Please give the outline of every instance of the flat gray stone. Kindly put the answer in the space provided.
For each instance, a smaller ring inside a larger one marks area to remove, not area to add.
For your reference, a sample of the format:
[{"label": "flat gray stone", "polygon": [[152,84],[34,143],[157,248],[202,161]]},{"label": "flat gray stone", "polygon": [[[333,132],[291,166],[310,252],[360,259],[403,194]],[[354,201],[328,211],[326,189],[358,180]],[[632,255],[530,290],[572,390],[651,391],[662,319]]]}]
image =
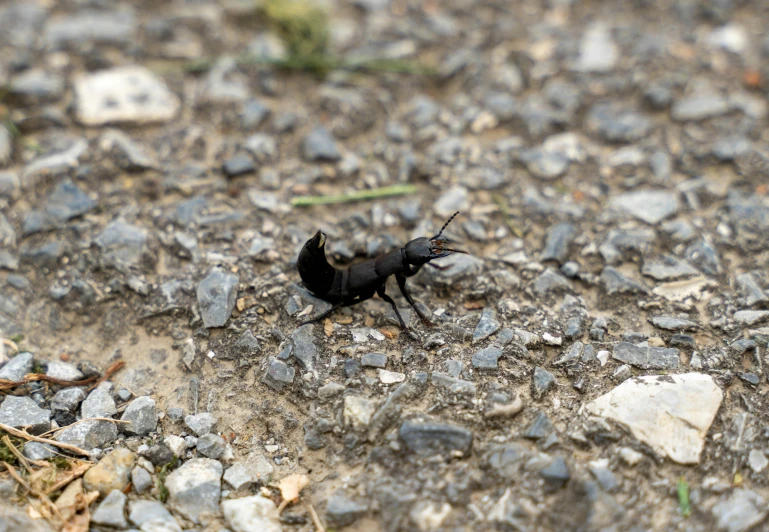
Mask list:
[{"label": "flat gray stone", "polygon": [[185,423],[197,436],[202,436],[210,432],[216,424],[218,420],[210,413],[199,413],[201,414],[189,415],[184,418]]},{"label": "flat gray stone", "polygon": [[651,323],[656,327],[667,330],[674,331],[680,331],[697,329],[699,325],[689,320],[668,316],[656,316],[651,318]]},{"label": "flat gray stone", "polygon": [[45,460],[50,459],[58,455],[58,452],[56,448],[50,445],[32,441],[31,441],[24,444],[22,452],[25,457],[31,460]]},{"label": "flat gray stone", "polygon": [[294,344],[294,348],[293,355],[296,360],[304,371],[312,371],[315,366],[315,361],[317,357],[318,350],[314,342],[313,332],[314,328],[313,324],[306,324],[299,327],[292,332],[291,337]]},{"label": "flat gray stone", "polygon": [[614,348],[612,355],[613,358],[627,364],[644,369],[678,369],[680,361],[678,349],[657,347],[640,347],[628,342],[619,342]]},{"label": "flat gray stone", "polygon": [[498,368],[498,361],[502,354],[502,349],[495,346],[490,346],[475,353],[472,357],[472,367],[479,371],[496,371]]},{"label": "flat gray stone", "polygon": [[342,528],[351,525],[365,515],[368,509],[366,505],[358,503],[349,498],[341,492],[336,492],[327,500],[326,513],[326,517],[330,526]]},{"label": "flat gray stone", "polygon": [[164,521],[176,523],[176,519],[172,515],[161,502],[153,500],[133,500],[129,502],[129,519],[132,524],[139,527],[150,521]]},{"label": "flat gray stone", "polygon": [[168,504],[186,518],[196,523],[200,523],[201,516],[206,513],[215,514],[218,510],[221,490],[222,464],[218,461],[207,458],[197,458],[188,461],[167,476],[166,485],[169,493]]},{"label": "flat gray stone", "polygon": [[479,321],[474,330],[472,340],[473,343],[478,343],[488,338],[499,330],[501,325],[497,318],[497,314],[492,307],[485,307],[482,311]]},{"label": "flat gray stone", "polygon": [[540,399],[551,389],[555,386],[555,378],[552,373],[540,367],[536,367],[534,371],[532,382],[532,389],[535,399]]},{"label": "flat gray stone", "polygon": [[73,387],[69,388],[64,388],[58,391],[54,396],[51,402],[51,409],[55,411],[56,410],[74,412],[81,402],[86,398],[86,394],[83,388],[79,387]]},{"label": "flat gray stone", "polygon": [[105,262],[113,267],[122,268],[139,267],[144,262],[150,260],[150,254],[148,246],[148,232],[141,227],[129,224],[121,220],[116,220],[111,222],[95,240],[96,244],[101,248]]},{"label": "flat gray stone", "polygon": [[302,155],[307,162],[335,162],[341,159],[341,155],[337,146],[336,141],[330,132],[325,128],[321,126],[317,126],[306,136],[302,143]]},{"label": "flat gray stone", "polygon": [[104,448],[116,440],[118,435],[118,431],[115,423],[101,420],[86,420],[86,421],[67,427],[54,438],[58,441],[76,446],[86,450],[90,450],[96,448]]},{"label": "flat gray stone", "polygon": [[91,392],[82,403],[81,412],[83,418],[107,418],[111,417],[117,413],[117,408],[114,400],[111,394],[111,383],[104,382]]},{"label": "flat gray stone", "polygon": [[671,255],[668,255],[658,259],[646,260],[645,259],[641,270],[642,274],[662,281],[675,280],[684,277],[698,276],[700,272],[692,266],[686,261]]},{"label": "flat gray stone", "polygon": [[143,493],[152,487],[153,483],[150,473],[144,468],[140,466],[135,466],[131,473],[131,482],[135,491],[140,494]]},{"label": "flat gray stone", "polygon": [[769,319],[769,311],[765,310],[742,310],[734,313],[733,319],[740,325],[749,326],[764,322]]},{"label": "flat gray stone", "polygon": [[34,400],[28,396],[17,396],[7,395],[0,406],[0,422],[9,426],[20,429],[26,427],[31,434],[40,434],[50,429],[50,423],[51,411],[40,408]]},{"label": "flat gray stone", "polygon": [[58,379],[66,381],[76,381],[84,378],[84,374],[73,365],[68,363],[57,361],[52,361],[47,363],[46,375]]},{"label": "flat gray stone", "polygon": [[679,208],[679,202],[676,193],[666,190],[644,190],[630,192],[614,197],[609,201],[609,207],[618,211],[627,213],[634,217],[651,225],[654,225],[675,214]]},{"label": "flat gray stone", "polygon": [[252,474],[252,471],[240,462],[236,462],[224,472],[223,480],[235,490],[239,490],[250,485],[258,480],[256,476]]},{"label": "flat gray stone", "polygon": [[217,460],[224,454],[227,444],[223,438],[213,433],[208,433],[198,438],[196,446],[198,453],[203,456]]},{"label": "flat gray stone", "polygon": [[290,386],[293,382],[295,377],[295,369],[284,362],[273,357],[270,357],[268,364],[267,370],[262,380],[262,382],[277,392],[284,390],[286,386]]}]

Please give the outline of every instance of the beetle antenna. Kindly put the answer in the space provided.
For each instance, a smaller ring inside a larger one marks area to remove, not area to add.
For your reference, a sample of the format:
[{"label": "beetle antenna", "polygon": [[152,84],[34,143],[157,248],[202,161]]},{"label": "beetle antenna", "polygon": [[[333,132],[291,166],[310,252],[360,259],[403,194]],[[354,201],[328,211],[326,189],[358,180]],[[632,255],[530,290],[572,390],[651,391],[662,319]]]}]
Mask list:
[{"label": "beetle antenna", "polygon": [[438,239],[445,229],[449,224],[460,212],[458,211],[453,214],[443,226],[440,230],[438,234],[431,238],[431,240]]}]

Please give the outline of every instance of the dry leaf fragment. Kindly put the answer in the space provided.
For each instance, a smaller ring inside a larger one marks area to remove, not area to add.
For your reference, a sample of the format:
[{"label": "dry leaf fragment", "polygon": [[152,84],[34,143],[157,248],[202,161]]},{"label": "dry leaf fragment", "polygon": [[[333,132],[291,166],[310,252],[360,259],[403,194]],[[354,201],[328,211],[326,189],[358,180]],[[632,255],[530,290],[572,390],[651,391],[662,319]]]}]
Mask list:
[{"label": "dry leaf fragment", "polygon": [[283,510],[288,504],[297,500],[302,489],[309,485],[309,478],[303,474],[293,474],[284,478],[280,481],[278,486],[283,500],[278,508],[279,512]]},{"label": "dry leaf fragment", "polygon": [[341,325],[348,325],[353,323],[353,317],[348,315],[343,315],[336,319],[336,323],[340,324]]},{"label": "dry leaf fragment", "polygon": [[333,332],[333,324],[330,319],[328,319],[328,318],[324,320],[324,333],[325,333],[327,337],[332,337],[331,336]]}]

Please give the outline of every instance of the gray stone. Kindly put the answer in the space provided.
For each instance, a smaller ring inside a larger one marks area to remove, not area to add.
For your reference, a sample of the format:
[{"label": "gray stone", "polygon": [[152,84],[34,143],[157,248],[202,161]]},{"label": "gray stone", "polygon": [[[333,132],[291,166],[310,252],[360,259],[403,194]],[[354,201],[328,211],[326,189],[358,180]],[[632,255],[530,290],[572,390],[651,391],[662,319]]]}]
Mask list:
[{"label": "gray stone", "polygon": [[676,194],[666,190],[640,190],[626,193],[612,198],[609,202],[609,207],[618,211],[627,213],[651,225],[654,225],[675,214],[679,208],[679,202]]},{"label": "gray stone", "polygon": [[249,96],[248,80],[238,69],[237,63],[232,57],[223,56],[216,60],[214,64],[209,70],[202,81],[198,101],[203,104],[235,104],[245,102]]},{"label": "gray stone", "polygon": [[54,396],[51,402],[51,409],[55,411],[59,410],[63,411],[74,412],[78,406],[86,397],[85,391],[79,387],[73,387],[69,388],[64,388],[58,391]]},{"label": "gray stone", "polygon": [[101,138],[101,144],[103,149],[110,152],[119,166],[127,171],[132,172],[157,168],[159,165],[149,150],[143,145],[133,140],[130,136],[119,130],[113,129],[104,133]]},{"label": "gray stone", "polygon": [[345,425],[350,427],[355,431],[362,431],[367,428],[376,409],[376,403],[368,398],[355,395],[349,395],[344,397],[343,410],[343,420]]},{"label": "gray stone", "polygon": [[545,248],[540,255],[540,261],[555,261],[561,264],[565,262],[569,255],[570,247],[576,235],[576,229],[574,224],[564,222],[554,225],[548,232],[547,240],[545,244]]},{"label": "gray stone", "polygon": [[441,265],[448,269],[441,271],[431,268],[428,269],[427,275],[431,281],[438,285],[451,286],[455,283],[470,278],[476,278],[483,270],[484,265],[483,260],[471,255],[461,254],[453,254],[441,260]]},{"label": "gray stone", "polygon": [[115,424],[109,421],[97,420],[86,420],[86,421],[67,427],[54,438],[63,443],[71,444],[86,450],[105,447],[113,442],[117,439],[118,432]]},{"label": "gray stone", "polygon": [[583,347],[583,342],[578,341],[570,346],[570,348],[553,364],[557,366],[573,364],[580,361],[582,353]]},{"label": "gray stone", "polygon": [[676,101],[671,108],[671,116],[673,120],[680,121],[698,121],[707,119],[722,115],[730,111],[730,106],[726,98],[713,92],[705,91],[701,91],[684,97]]},{"label": "gray stone", "polygon": [[603,490],[607,492],[615,492],[620,487],[620,483],[615,474],[609,469],[608,460],[604,459],[590,462],[589,461],[588,468]]},{"label": "gray stone", "polygon": [[244,147],[259,163],[263,164],[275,159],[278,154],[278,147],[276,139],[272,136],[266,134],[258,133],[248,137],[244,142]]},{"label": "gray stone", "polygon": [[137,24],[136,18],[133,11],[129,9],[121,9],[114,11],[106,11],[86,10],[73,15],[51,19],[46,26],[44,34],[46,45],[51,49],[59,49],[84,45],[85,43],[127,46],[134,41]]},{"label": "gray stone", "polygon": [[292,332],[291,337],[294,344],[294,350],[293,355],[296,360],[304,371],[312,371],[315,367],[315,361],[318,355],[318,350],[314,342],[313,332],[314,328],[313,324],[306,324],[299,327]]},{"label": "gray stone", "polygon": [[40,434],[49,430],[50,426],[51,411],[42,409],[37,404],[30,396],[17,396],[7,395],[0,406],[0,423],[19,429],[26,428],[31,434]]},{"label": "gray stone", "polygon": [[73,365],[68,363],[56,361],[51,361],[47,363],[46,371],[46,375],[50,377],[65,381],[77,381],[84,378],[84,374]]},{"label": "gray stone", "polygon": [[552,268],[548,267],[536,278],[529,284],[528,288],[530,292],[538,296],[567,292],[572,292],[572,287],[568,280],[560,273]]},{"label": "gray stone", "polygon": [[552,462],[547,466],[540,470],[540,475],[545,481],[546,491],[554,491],[562,488],[570,479],[570,471],[563,457],[558,456],[554,458]]},{"label": "gray stone", "polygon": [[668,316],[656,316],[651,318],[651,323],[656,327],[667,330],[674,331],[692,330],[698,328],[697,324],[691,321],[684,319]]},{"label": "gray stone", "polygon": [[131,422],[120,427],[125,434],[146,435],[156,430],[157,422],[157,412],[154,400],[148,396],[141,396],[133,400],[126,409],[122,415],[121,420]]},{"label": "gray stone", "polygon": [[607,294],[610,295],[625,293],[647,293],[648,289],[642,284],[632,280],[622,274],[612,266],[605,266],[600,275],[600,280]]},{"label": "gray stone", "polygon": [[672,255],[667,255],[661,258],[650,260],[645,260],[641,270],[642,274],[653,278],[657,280],[672,280],[697,275],[701,273],[687,262]]},{"label": "gray stone", "polygon": [[197,435],[201,436],[210,432],[216,424],[218,420],[210,413],[201,413],[199,414],[186,416],[184,420],[186,425]]},{"label": "gray stone", "polygon": [[38,181],[42,176],[59,175],[79,166],[79,159],[88,150],[88,143],[86,139],[78,137],[67,139],[67,142],[63,142],[49,153],[46,153],[34,159],[26,165],[22,174],[22,187],[27,189],[36,185]]},{"label": "gray stone", "polygon": [[677,369],[679,366],[679,350],[670,348],[652,347],[645,346],[640,347],[628,342],[620,342],[615,345],[612,355],[613,358],[627,364],[644,369]]},{"label": "gray stone", "polygon": [[441,372],[436,371],[431,373],[431,379],[434,385],[444,389],[452,394],[468,396],[475,396],[477,389],[476,385],[470,381],[460,379]]},{"label": "gray stone", "polygon": [[25,457],[31,460],[47,460],[53,458],[59,454],[56,448],[50,445],[32,441],[25,443],[22,453]]},{"label": "gray stone", "polygon": [[117,413],[117,408],[114,400],[111,395],[111,383],[104,382],[91,392],[82,403],[81,412],[83,418],[111,417]]},{"label": "gray stone", "polygon": [[364,367],[385,368],[387,364],[387,355],[380,353],[365,353],[361,358],[361,365]]},{"label": "gray stone", "polygon": [[249,100],[244,105],[241,117],[241,123],[245,129],[256,129],[270,114],[270,109],[260,101],[256,100]]},{"label": "gray stone", "polygon": [[712,150],[713,155],[722,162],[729,162],[750,152],[752,148],[751,141],[747,137],[740,135],[732,135],[718,139],[714,142]]},{"label": "gray stone", "polygon": [[168,504],[186,518],[196,523],[200,523],[202,515],[208,513],[215,514],[218,509],[221,490],[221,480],[223,469],[220,462],[207,458],[197,458],[188,461],[168,475],[165,484],[169,494]]},{"label": "gray stone", "polygon": [[623,229],[617,228],[610,230],[605,240],[599,247],[599,251],[607,263],[611,264],[619,262],[628,252],[636,252],[644,254],[656,238],[656,234],[653,229],[642,227],[643,228]]},{"label": "gray stone", "polygon": [[227,159],[224,163],[222,167],[223,172],[229,177],[234,177],[252,172],[256,170],[256,167],[252,159],[248,155],[242,154],[235,154],[235,155]]},{"label": "gray stone", "polygon": [[181,421],[184,417],[184,409],[177,407],[172,407],[167,409],[166,414],[169,419],[173,422]]},{"label": "gray stone", "polygon": [[746,298],[746,306],[752,306],[769,302],[769,298],[758,285],[753,274],[749,273],[744,273],[734,278],[741,292]]},{"label": "gray stone", "polygon": [[482,311],[479,321],[473,333],[472,343],[478,343],[488,338],[499,330],[501,325],[497,318],[496,312],[490,307],[485,307]]},{"label": "gray stone", "polygon": [[480,371],[496,371],[498,368],[498,361],[502,354],[502,350],[498,347],[494,346],[490,346],[475,353],[472,357],[472,367]]},{"label": "gray stone", "polygon": [[0,368],[0,379],[10,380],[16,382],[21,381],[27,374],[32,372],[34,359],[32,353],[26,352],[21,352]]},{"label": "gray stone", "polygon": [[569,159],[557,153],[546,151],[542,149],[532,149],[521,154],[521,159],[530,173],[535,177],[541,180],[548,181],[554,180],[561,176],[568,170],[570,163]]},{"label": "gray stone", "polygon": [[329,497],[326,507],[326,518],[330,526],[342,528],[353,524],[366,514],[367,510],[367,506],[356,502],[346,496],[341,492],[336,492]]},{"label": "gray stone", "polygon": [[399,428],[399,436],[409,450],[415,454],[425,457],[436,455],[450,456],[456,453],[465,457],[469,454],[473,440],[473,433],[464,427],[453,425],[420,421],[404,421]]},{"label": "gray stone", "polygon": [[293,367],[289,366],[284,362],[273,357],[270,357],[268,364],[267,370],[262,380],[262,382],[271,388],[276,391],[282,391],[286,386],[290,386],[293,382],[295,375],[295,371]]},{"label": "gray stone", "polygon": [[125,507],[127,499],[126,495],[122,492],[118,490],[113,490],[107,495],[94,512],[91,517],[91,521],[96,524],[110,526],[118,528],[124,528],[129,525],[125,517]]},{"label": "gray stone", "polygon": [[765,310],[742,310],[734,313],[733,318],[737,324],[745,326],[752,326],[763,322],[769,319],[769,311]]},{"label": "gray stone", "polygon": [[200,282],[197,288],[197,299],[201,310],[201,314],[205,328],[223,327],[229,319],[236,302],[239,279],[237,275],[226,273],[219,268],[214,268],[205,279]]},{"label": "gray stone", "polygon": [[129,502],[129,519],[132,524],[140,527],[150,521],[163,521],[176,523],[175,519],[162,503],[158,501],[137,499]]},{"label": "gray stone", "polygon": [[217,460],[222,456],[225,451],[227,444],[223,438],[212,433],[208,433],[198,438],[196,446],[197,449],[200,454],[206,457]]},{"label": "gray stone", "polygon": [[653,124],[650,118],[636,111],[619,107],[613,104],[598,103],[589,110],[586,120],[587,127],[596,133],[605,141],[616,143],[630,143],[645,137],[651,132]]},{"label": "gray stone", "polygon": [[101,248],[105,262],[118,269],[142,266],[143,262],[148,261],[150,256],[148,245],[148,234],[146,230],[140,227],[129,224],[121,220],[115,220],[109,224],[99,236],[95,239],[95,243]]},{"label": "gray stone", "polygon": [[39,69],[30,69],[14,77],[11,82],[9,87],[11,94],[36,100],[57,100],[62,96],[65,85],[64,79],[60,76],[54,73]]},{"label": "gray stone", "polygon": [[327,129],[321,126],[316,126],[305,138],[302,143],[302,155],[307,162],[335,162],[341,160],[341,155],[337,147],[335,139]]},{"label": "gray stone", "polygon": [[221,503],[222,513],[230,528],[235,532],[279,532],[283,530],[280,519],[280,515],[276,506],[271,499],[259,495],[235,499],[226,500]]},{"label": "gray stone", "polygon": [[153,484],[151,474],[144,468],[139,466],[135,466],[131,473],[131,481],[134,491],[139,494],[143,493],[152,487]]},{"label": "gray stone", "polygon": [[743,488],[738,488],[730,493],[724,495],[713,507],[712,512],[717,521],[719,529],[731,532],[747,532],[765,519],[768,511],[765,498],[756,491]]},{"label": "gray stone", "polygon": [[257,477],[252,472],[252,471],[241,463],[237,462],[225,471],[223,477],[224,481],[234,489],[239,490],[252,484],[257,481]]},{"label": "gray stone", "polygon": [[698,240],[693,243],[686,249],[685,254],[686,258],[695,265],[701,271],[709,275],[717,275],[721,273],[722,269],[720,259],[716,250],[710,243],[704,240]]},{"label": "gray stone", "polygon": [[435,202],[433,208],[436,214],[443,218],[447,218],[457,212],[465,209],[469,204],[469,192],[464,186],[455,185],[444,191]]},{"label": "gray stone", "polygon": [[149,70],[140,66],[122,66],[91,73],[86,73],[76,77],[74,83],[76,114],[78,121],[86,126],[99,126],[112,123],[137,123],[166,122],[173,119],[181,105],[179,98],[157,77]]},{"label": "gray stone", "polygon": [[555,386],[555,377],[549,372],[543,368],[537,366],[534,371],[532,382],[532,389],[534,397],[538,400],[542,398],[549,390]]},{"label": "gray stone", "polygon": [[537,415],[525,430],[522,435],[525,438],[537,440],[546,437],[554,431],[554,427],[552,422],[544,412],[538,412]]}]

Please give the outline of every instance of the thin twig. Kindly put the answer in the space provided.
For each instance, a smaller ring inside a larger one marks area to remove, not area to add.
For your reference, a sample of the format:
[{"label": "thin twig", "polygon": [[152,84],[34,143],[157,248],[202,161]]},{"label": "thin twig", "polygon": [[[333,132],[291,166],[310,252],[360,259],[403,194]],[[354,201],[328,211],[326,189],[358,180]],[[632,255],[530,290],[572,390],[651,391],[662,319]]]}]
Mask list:
[{"label": "thin twig", "polygon": [[59,519],[63,521],[63,518],[59,510],[45,493],[39,491],[31,486],[22,478],[18,474],[13,467],[4,461],[2,463],[14,479],[31,494],[38,498],[46,504]]},{"label": "thin twig", "polygon": [[0,379],[0,391],[4,391],[36,381],[43,381],[68,386],[85,386],[93,383],[94,387],[123,367],[126,362],[118,361],[113,364],[100,376],[94,376],[76,381],[72,381],[59,379],[43,374],[28,374],[20,381],[13,381]]},{"label": "thin twig", "polygon": [[308,504],[308,508],[313,522],[316,528],[317,532],[325,532],[325,528],[321,522],[317,513],[312,504]]},{"label": "thin twig", "polygon": [[13,427],[0,423],[0,429],[12,435],[31,441],[35,441],[41,443],[45,443],[79,455],[89,457],[90,453],[87,451],[76,446],[52,440],[31,435],[26,432],[16,429]]},{"label": "thin twig", "polygon": [[309,206],[351,202],[395,196],[416,194],[418,188],[414,185],[404,184],[359,191],[346,194],[329,195],[321,196],[302,196],[291,199],[291,206]]},{"label": "thin twig", "polygon": [[85,474],[94,464],[87,462],[79,462],[74,469],[70,470],[68,474],[46,489],[45,493],[49,494],[53,493],[66,486],[74,480]]},{"label": "thin twig", "polygon": [[2,441],[6,446],[9,450],[18,460],[24,467],[28,473],[32,473],[32,469],[26,459],[23,455],[13,444],[7,434],[2,437]]}]

